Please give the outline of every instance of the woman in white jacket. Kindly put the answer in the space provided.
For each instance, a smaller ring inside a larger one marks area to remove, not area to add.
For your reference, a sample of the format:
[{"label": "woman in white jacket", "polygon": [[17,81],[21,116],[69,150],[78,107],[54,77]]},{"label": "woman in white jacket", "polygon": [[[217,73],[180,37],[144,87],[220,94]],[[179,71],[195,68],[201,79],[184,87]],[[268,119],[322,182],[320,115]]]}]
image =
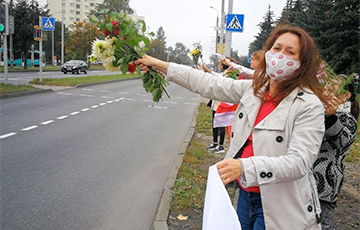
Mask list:
[{"label": "woman in white jacket", "polygon": [[264,47],[266,61],[260,70],[255,72],[254,79],[238,81],[227,78],[215,78],[208,74],[192,68],[177,64],[164,62],[146,55],[135,62],[141,67],[150,66],[155,69],[166,73],[167,79],[203,96],[226,102],[239,104],[232,123],[231,144],[224,160],[217,163],[218,172],[225,185],[240,177],[241,189],[237,210],[240,222],[243,230],[252,229],[282,230],[293,229],[299,230],[320,229],[320,207],[316,189],[316,185],[311,168],[315,160],[321,144],[324,133],[324,109],[322,102],[326,104],[326,100],[316,76],[319,65],[318,55],[314,42],[306,32],[298,27],[283,26],[275,28]]}]

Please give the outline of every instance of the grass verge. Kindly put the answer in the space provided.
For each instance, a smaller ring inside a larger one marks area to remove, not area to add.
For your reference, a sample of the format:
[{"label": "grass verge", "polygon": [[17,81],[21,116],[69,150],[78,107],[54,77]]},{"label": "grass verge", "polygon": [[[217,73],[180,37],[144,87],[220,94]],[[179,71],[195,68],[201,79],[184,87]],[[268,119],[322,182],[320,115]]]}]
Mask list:
[{"label": "grass verge", "polygon": [[32,86],[26,85],[14,85],[10,84],[0,83],[0,94],[13,93],[17,92],[21,92],[28,91],[36,90],[38,89]]},{"label": "grass verge", "polygon": [[28,83],[30,84],[44,85],[55,86],[75,86],[79,84],[91,83],[98,82],[105,82],[115,80],[138,77],[137,75],[131,74],[127,74],[123,75],[121,74],[117,75],[94,76],[85,77],[71,78],[67,78],[53,79],[45,78],[41,83],[39,79],[39,78],[33,80]]}]

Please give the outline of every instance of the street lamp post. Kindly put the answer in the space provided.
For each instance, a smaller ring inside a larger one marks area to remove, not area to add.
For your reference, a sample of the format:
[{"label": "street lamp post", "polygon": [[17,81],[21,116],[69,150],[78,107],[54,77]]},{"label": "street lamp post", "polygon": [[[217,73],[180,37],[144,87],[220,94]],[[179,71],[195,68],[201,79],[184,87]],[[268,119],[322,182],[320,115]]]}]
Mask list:
[{"label": "street lamp post", "polygon": [[215,53],[217,53],[217,49],[218,37],[219,36],[218,33],[219,26],[218,28],[219,24],[218,26],[219,21],[219,17],[218,10],[212,6],[209,7],[213,9],[217,12],[216,25],[216,29],[215,27],[216,32],[215,47]]},{"label": "street lamp post", "polygon": [[62,40],[61,43],[61,64],[64,64],[64,7],[62,6],[62,18],[61,22],[62,20],[61,28],[62,26],[61,31]]},{"label": "street lamp post", "polygon": [[[52,30],[52,62],[55,67],[57,64],[58,63],[54,63],[54,30]],[[52,16],[55,14],[60,13],[62,12],[60,11],[53,13]]]}]

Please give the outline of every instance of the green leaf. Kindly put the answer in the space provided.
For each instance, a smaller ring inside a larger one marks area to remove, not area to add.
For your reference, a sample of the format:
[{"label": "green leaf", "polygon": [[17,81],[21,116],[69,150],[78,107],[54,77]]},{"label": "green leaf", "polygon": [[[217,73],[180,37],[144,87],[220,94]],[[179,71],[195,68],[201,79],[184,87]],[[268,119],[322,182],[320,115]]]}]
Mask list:
[{"label": "green leaf", "polygon": [[144,33],[146,30],[146,24],[143,20],[142,23],[143,24],[142,27],[142,32]]},{"label": "green leaf", "polygon": [[124,76],[127,72],[128,70],[128,63],[124,62],[122,63],[121,64],[121,71]]},{"label": "green leaf", "polygon": [[98,18],[94,15],[89,15],[89,18],[92,23],[97,24],[99,23]]}]

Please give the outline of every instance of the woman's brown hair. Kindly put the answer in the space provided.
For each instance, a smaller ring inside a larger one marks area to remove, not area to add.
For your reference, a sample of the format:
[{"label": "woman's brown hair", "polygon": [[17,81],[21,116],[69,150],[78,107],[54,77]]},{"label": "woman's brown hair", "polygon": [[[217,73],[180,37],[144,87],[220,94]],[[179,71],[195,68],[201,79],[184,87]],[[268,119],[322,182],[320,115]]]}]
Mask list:
[{"label": "woman's brown hair", "polygon": [[[303,90],[310,89],[313,93],[319,97],[323,104],[327,104],[327,98],[323,94],[323,88],[320,84],[316,76],[320,63],[319,55],[317,51],[315,43],[308,33],[301,28],[289,25],[284,25],[274,28],[263,49],[266,52],[271,49],[276,41],[282,34],[291,33],[299,37],[300,43],[300,68],[295,72],[293,77],[285,81],[280,82],[278,89],[275,95],[273,95],[273,99],[277,99],[282,100],[293,90],[297,87],[299,87]],[[266,73],[266,65],[264,61],[260,71],[256,71],[253,84],[254,94],[262,100],[265,98],[265,92],[260,89],[270,80]]]}]

